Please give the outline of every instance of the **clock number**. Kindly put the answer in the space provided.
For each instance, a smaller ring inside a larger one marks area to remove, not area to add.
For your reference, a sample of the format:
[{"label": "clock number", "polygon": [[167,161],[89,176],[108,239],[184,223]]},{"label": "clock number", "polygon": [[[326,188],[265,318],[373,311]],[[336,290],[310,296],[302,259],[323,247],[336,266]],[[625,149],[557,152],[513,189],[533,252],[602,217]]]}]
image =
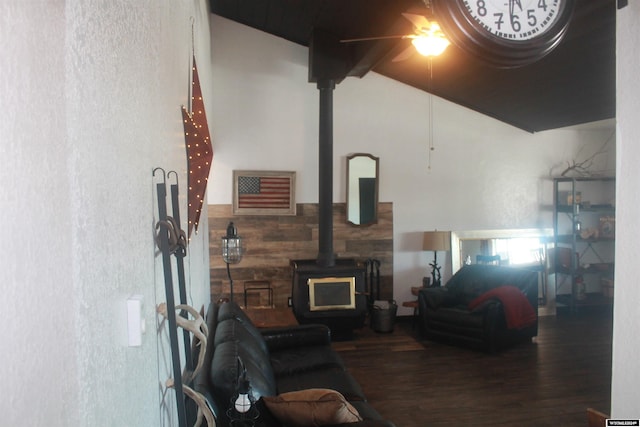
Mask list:
[{"label": "clock number", "polygon": [[493,22],[497,25],[498,30],[501,30],[502,26],[502,25],[504,22],[503,15],[505,15],[501,12],[497,13],[494,13],[494,15],[496,18],[497,19]]},{"label": "clock number", "polygon": [[477,13],[478,15],[483,17],[486,16],[487,12],[486,6],[486,2],[482,0],[478,0],[476,3],[477,9]]},{"label": "clock number", "polygon": [[516,32],[520,32],[521,28],[521,25],[519,21],[519,16],[515,14],[512,14],[510,18],[511,24],[512,29]]},{"label": "clock number", "polygon": [[442,30],[455,41],[458,47],[489,65],[498,68],[511,68],[529,65],[543,58],[556,47],[566,34],[573,16],[573,10],[579,2],[588,4],[590,0],[425,0],[421,2],[431,5],[438,14],[438,19],[442,21]]},{"label": "clock number", "polygon": [[543,10],[545,13],[547,10],[547,5],[546,0],[539,0],[538,3],[538,8]]}]

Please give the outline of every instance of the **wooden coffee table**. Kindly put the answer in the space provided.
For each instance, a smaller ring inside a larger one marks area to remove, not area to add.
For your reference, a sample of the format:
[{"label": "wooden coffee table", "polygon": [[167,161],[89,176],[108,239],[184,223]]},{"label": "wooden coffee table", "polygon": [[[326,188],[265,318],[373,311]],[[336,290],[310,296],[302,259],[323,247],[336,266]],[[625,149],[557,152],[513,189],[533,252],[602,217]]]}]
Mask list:
[{"label": "wooden coffee table", "polygon": [[284,327],[298,325],[297,319],[295,317],[291,308],[258,307],[246,307],[242,309],[248,316],[256,327],[261,328]]}]

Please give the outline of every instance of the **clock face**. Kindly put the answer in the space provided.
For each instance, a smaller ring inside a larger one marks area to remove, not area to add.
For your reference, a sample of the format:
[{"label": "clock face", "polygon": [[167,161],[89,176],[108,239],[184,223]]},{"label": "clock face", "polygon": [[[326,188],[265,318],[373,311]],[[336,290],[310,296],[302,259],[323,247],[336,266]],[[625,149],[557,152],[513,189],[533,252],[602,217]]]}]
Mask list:
[{"label": "clock face", "polygon": [[552,28],[560,15],[561,7],[565,4],[557,0],[462,0],[469,15],[485,29],[493,35],[502,39],[527,41],[536,38]]},{"label": "clock face", "polygon": [[553,50],[560,42],[566,33],[572,16],[576,0],[431,0],[436,18],[446,36],[461,49],[490,65],[501,68],[517,67],[527,65],[542,58]]}]

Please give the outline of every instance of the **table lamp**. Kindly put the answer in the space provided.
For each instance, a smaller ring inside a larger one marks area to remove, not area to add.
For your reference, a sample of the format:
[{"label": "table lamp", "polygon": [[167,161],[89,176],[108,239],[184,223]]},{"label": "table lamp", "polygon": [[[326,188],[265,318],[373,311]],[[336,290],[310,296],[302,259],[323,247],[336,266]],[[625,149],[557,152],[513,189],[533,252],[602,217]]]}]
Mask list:
[{"label": "table lamp", "polygon": [[441,275],[440,271],[441,267],[437,263],[437,251],[448,251],[452,248],[450,244],[451,238],[451,232],[447,231],[430,231],[428,232],[424,232],[423,241],[423,250],[428,251],[434,251],[434,258],[433,263],[428,264],[432,267],[432,286],[441,286]]}]

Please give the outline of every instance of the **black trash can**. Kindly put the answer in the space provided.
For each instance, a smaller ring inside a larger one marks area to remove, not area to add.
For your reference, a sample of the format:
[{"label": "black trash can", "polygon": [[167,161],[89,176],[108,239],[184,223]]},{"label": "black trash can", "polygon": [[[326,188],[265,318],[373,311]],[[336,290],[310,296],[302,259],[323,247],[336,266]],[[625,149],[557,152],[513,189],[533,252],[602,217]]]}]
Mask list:
[{"label": "black trash can", "polygon": [[371,327],[376,332],[393,332],[398,307],[395,301],[375,301],[372,309],[371,318]]}]

